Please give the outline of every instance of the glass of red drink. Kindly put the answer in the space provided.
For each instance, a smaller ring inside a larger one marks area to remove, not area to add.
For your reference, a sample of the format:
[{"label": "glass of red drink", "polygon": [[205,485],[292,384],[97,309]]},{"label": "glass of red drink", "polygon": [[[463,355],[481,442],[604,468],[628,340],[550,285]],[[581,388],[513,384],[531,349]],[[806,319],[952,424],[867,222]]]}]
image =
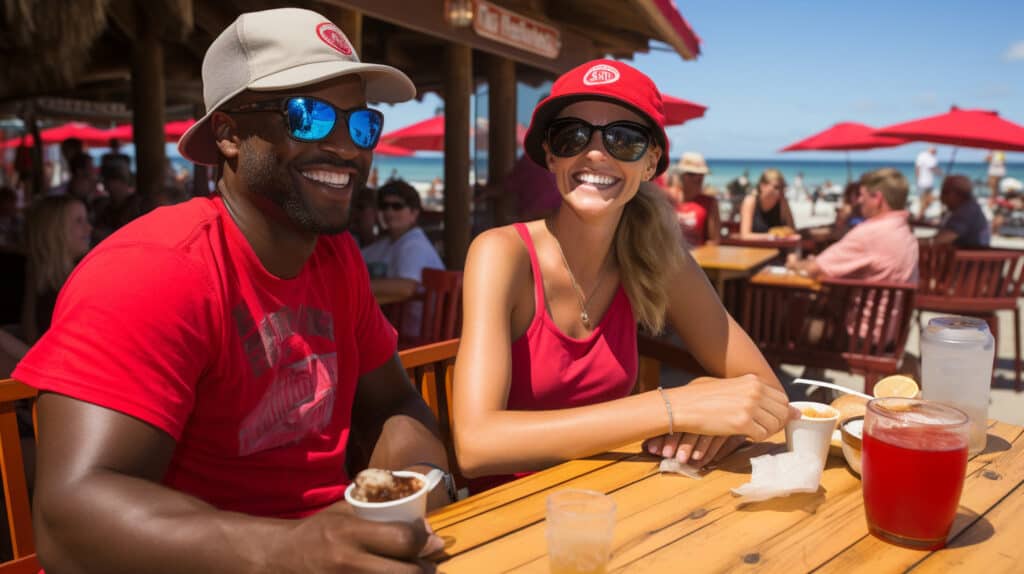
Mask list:
[{"label": "glass of red drink", "polygon": [[902,398],[881,398],[869,401],[864,424],[862,471],[863,493],[868,526],[872,534],[893,544],[916,549],[936,549],[944,547],[958,507],[966,470],[969,423],[968,415],[957,409],[937,402]]}]

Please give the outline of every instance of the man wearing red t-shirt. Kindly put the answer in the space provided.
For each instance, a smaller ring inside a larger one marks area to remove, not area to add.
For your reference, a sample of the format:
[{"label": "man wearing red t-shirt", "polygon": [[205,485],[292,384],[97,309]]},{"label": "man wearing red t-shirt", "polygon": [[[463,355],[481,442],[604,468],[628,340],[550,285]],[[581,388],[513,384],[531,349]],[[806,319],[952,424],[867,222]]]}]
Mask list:
[{"label": "man wearing red t-shirt", "polygon": [[[304,9],[280,9],[242,15],[211,44],[202,67],[207,113],[180,141],[181,154],[195,162],[221,166],[217,195],[154,211],[110,236],[77,267],[59,296],[52,327],[18,366],[13,376],[39,389],[39,457],[34,524],[41,563],[53,572],[260,572],[413,571],[428,567],[417,559],[439,542],[423,524],[375,523],[356,518],[342,498],[349,479],[345,462],[388,469],[446,467],[446,458],[433,416],[408,381],[397,358],[395,334],[373,299],[365,266],[346,228],[353,189],[365,182],[383,122],[379,112],[365,108],[367,100],[395,102],[413,98],[416,89],[405,75],[390,67],[360,63],[343,33],[323,16]],[[440,489],[431,496],[434,506],[449,498]]]},{"label": "man wearing red t-shirt", "polygon": [[690,246],[699,246],[708,243],[717,243],[720,239],[720,219],[717,199],[703,193],[703,183],[705,175],[709,172],[706,162],[701,154],[687,151],[682,157],[678,164],[669,174],[670,185],[673,189],[671,196],[679,196],[674,206],[683,236]]}]

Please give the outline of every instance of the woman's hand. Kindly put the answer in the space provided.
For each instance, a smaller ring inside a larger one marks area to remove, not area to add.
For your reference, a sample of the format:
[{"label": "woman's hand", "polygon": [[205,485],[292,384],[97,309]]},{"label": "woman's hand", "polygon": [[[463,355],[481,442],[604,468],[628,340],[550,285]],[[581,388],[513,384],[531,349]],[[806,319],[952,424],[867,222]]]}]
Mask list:
[{"label": "woman's hand", "polygon": [[699,468],[712,462],[716,462],[729,455],[745,441],[745,437],[739,435],[729,436],[720,436],[700,435],[689,433],[675,433],[651,438],[643,442],[642,450],[650,454],[667,458],[675,458],[682,463],[688,463]]},{"label": "woman's hand", "polygon": [[[704,379],[668,391],[673,408],[675,426],[693,434],[719,436],[739,435],[749,437],[755,441],[762,441],[782,429],[789,420],[800,416],[799,410],[790,406],[785,394],[756,375],[748,374],[739,377],[724,379]],[[712,445],[708,442],[708,451]]]}]

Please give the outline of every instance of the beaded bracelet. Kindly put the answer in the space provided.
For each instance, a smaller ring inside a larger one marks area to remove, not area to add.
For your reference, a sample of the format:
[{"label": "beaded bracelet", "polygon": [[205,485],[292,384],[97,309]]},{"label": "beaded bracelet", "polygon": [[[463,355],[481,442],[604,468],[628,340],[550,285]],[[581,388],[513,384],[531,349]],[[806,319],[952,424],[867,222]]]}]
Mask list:
[{"label": "beaded bracelet", "polygon": [[658,390],[664,402],[665,406],[668,416],[668,434],[670,435],[674,434],[673,421],[673,413],[671,404],[669,400],[663,387],[659,386]]}]

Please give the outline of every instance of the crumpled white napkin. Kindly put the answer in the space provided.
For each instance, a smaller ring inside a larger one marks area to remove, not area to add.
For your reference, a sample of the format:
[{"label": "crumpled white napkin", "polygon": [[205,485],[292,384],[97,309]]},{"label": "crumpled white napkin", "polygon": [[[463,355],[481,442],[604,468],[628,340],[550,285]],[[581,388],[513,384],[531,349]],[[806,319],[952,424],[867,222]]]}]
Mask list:
[{"label": "crumpled white napkin", "polygon": [[698,480],[702,478],[700,471],[698,468],[686,463],[682,463],[674,458],[665,458],[660,462],[659,471],[679,474]]},{"label": "crumpled white napkin", "polygon": [[822,473],[820,462],[814,455],[800,452],[787,452],[776,455],[764,455],[750,459],[752,470],[751,481],[731,490],[736,494],[744,497],[744,501],[751,502],[803,492],[814,492],[818,490]]}]

